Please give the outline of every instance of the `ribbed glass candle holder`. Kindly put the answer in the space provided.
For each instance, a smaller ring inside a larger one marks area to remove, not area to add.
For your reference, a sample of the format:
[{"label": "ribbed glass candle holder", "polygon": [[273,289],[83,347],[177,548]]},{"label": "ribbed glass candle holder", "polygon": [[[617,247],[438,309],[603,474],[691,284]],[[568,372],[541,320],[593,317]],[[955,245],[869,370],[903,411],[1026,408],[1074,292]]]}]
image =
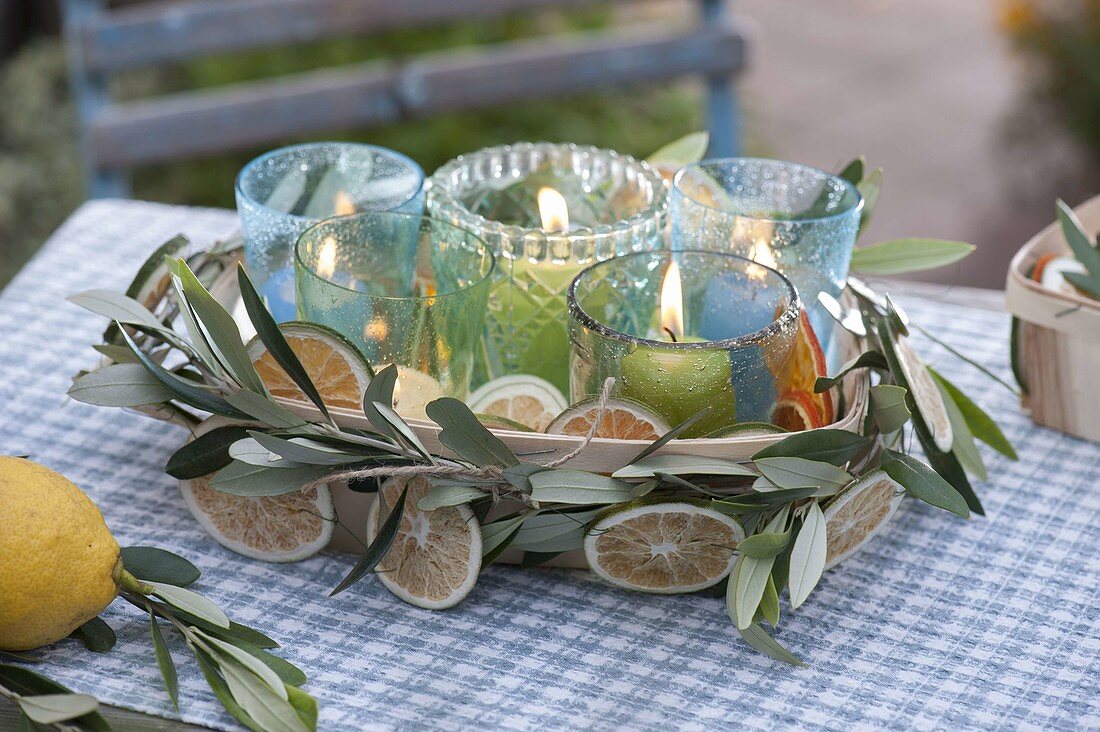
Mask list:
[{"label": "ribbed glass candle holder", "polygon": [[[433,173],[428,185],[428,214],[474,231],[485,240],[497,256],[495,281],[489,302],[485,344],[475,382],[512,374],[528,374],[548,380],[564,393],[568,390],[568,345],[566,292],[571,281],[583,268],[618,255],[661,248],[666,245],[667,193],[662,177],[647,164],[614,151],[570,144],[520,143],[489,148],[456,158]],[[550,187],[562,194],[568,211],[569,226],[563,231],[543,230],[537,192]]]}]

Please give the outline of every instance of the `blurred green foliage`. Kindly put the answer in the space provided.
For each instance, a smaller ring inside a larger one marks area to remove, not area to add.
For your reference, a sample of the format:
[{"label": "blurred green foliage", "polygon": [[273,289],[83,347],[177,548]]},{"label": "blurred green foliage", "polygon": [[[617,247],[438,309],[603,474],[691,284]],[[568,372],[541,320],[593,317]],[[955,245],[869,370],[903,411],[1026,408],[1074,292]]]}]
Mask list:
[{"label": "blurred green foliage", "polygon": [[8,280],[49,234],[83,198],[83,184],[80,177],[74,113],[69,98],[64,55],[59,44],[52,41],[38,41],[25,48],[13,61],[0,70],[0,161],[0,287]]},{"label": "blurred green foliage", "polygon": [[1001,0],[999,23],[1017,51],[1028,59],[1030,93],[1043,115],[1029,115],[1039,129],[1038,134],[1047,136],[1051,124],[1063,127],[1085,150],[1095,164],[1100,162],[1100,0]]},{"label": "blurred green foliage", "polygon": [[[359,140],[400,150],[417,160],[428,173],[456,155],[490,145],[523,140],[566,140],[609,147],[641,156],[702,125],[702,93],[694,83],[677,84],[524,102],[406,122],[380,128],[335,131],[309,138]],[[42,40],[22,51],[0,71],[0,203],[0,287],[83,198],[73,110],[69,99],[63,51],[57,40]],[[413,55],[566,31],[583,31],[605,26],[612,20],[612,10],[598,8],[581,12],[551,13],[459,23],[448,27],[409,30],[368,37],[339,39],[195,60],[169,68],[132,73],[113,80],[113,91],[120,100],[211,87],[299,72],[381,60],[399,60]],[[184,204],[233,207],[233,178],[245,162],[276,143],[205,159],[150,166],[133,171],[134,197]],[[278,145],[302,141],[287,139]]]}]

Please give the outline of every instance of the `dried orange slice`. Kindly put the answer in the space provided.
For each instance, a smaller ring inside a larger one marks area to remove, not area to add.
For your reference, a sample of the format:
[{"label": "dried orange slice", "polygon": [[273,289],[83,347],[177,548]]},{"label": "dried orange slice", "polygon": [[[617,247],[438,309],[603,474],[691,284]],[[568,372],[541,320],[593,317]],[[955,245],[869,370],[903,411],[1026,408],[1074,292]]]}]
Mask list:
[{"label": "dried orange slice", "polygon": [[[328,544],[332,536],[336,516],[330,490],[327,486],[321,486],[307,493],[299,492],[267,497],[243,497],[220,492],[210,487],[209,476],[181,481],[180,490],[188,509],[208,534],[225,547],[244,556],[270,562],[296,562],[313,556]],[[236,424],[230,420],[215,416],[204,421],[195,431],[196,438],[215,428]]]},{"label": "dried orange slice", "polygon": [[856,552],[878,533],[894,514],[904,497],[904,488],[880,469],[867,474],[835,496],[825,508],[827,547],[825,569],[831,568]]},{"label": "dried orange slice", "polygon": [[[608,399],[602,416],[594,437],[619,439],[654,440],[668,431],[669,427],[662,419],[642,405],[624,399]],[[546,429],[546,433],[578,436],[587,436],[599,411],[599,399],[594,398],[582,401],[568,408],[555,418]]]},{"label": "dried orange slice", "polygon": [[[297,356],[327,406],[361,410],[363,394],[370,379],[370,366],[355,346],[343,336],[332,329],[312,323],[288,322],[279,327],[291,348]],[[260,377],[272,395],[300,401],[308,401],[305,395],[270,354],[257,336],[247,343],[247,352]]]},{"label": "dried orange slice", "polygon": [[[824,352],[809,320],[807,312],[803,308],[799,320],[799,327],[794,344],[782,363],[778,363],[773,359],[766,359],[770,370],[776,378],[776,389],[782,403],[785,394],[798,393],[816,404],[820,420],[819,426],[830,424],[835,420],[834,404],[831,392],[827,391],[819,394],[814,393],[814,388],[817,378],[827,375],[827,366]],[[791,430],[796,429],[786,424],[782,423],[773,418],[773,422]],[[780,411],[781,405],[777,404],[776,411]]]},{"label": "dried orange slice", "polygon": [[466,400],[469,407],[475,413],[508,419],[540,432],[544,431],[557,414],[565,410],[568,405],[562,393],[550,382],[530,374],[515,374],[491,380],[474,391]]},{"label": "dried orange slice", "polygon": [[823,427],[827,424],[821,410],[820,401],[813,397],[818,396],[806,391],[795,391],[781,394],[776,403],[772,416],[772,423],[789,432],[795,432]]},{"label": "dried orange slice", "polygon": [[745,535],[742,526],[732,517],[724,515],[699,503],[683,501],[639,501],[625,507],[612,509],[598,517],[585,537],[584,550],[590,568],[598,575],[612,584],[629,589],[664,594],[693,592],[715,585],[728,575],[736,560],[735,550]]},{"label": "dried orange slice", "polygon": [[[368,513],[367,530],[368,540],[373,542],[381,526],[398,500],[403,489],[408,488],[403,514],[394,542],[376,570],[381,581],[394,595],[415,606],[431,609],[442,609],[454,606],[467,596],[476,582],[481,565],[482,543],[479,525],[468,505],[462,505],[423,511],[416,505],[429,492],[431,485],[426,477],[417,476],[409,478],[392,478],[384,482]],[[379,504],[384,502],[386,509],[383,514]]]}]

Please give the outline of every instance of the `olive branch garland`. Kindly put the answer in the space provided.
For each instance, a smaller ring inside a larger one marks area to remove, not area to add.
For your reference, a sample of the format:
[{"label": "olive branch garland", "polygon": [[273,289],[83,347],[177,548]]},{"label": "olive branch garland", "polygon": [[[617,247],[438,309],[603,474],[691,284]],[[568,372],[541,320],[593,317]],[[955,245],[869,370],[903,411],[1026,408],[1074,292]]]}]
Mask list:
[{"label": "olive branch garland", "polygon": [[[948,452],[937,448],[925,416],[909,388],[895,345],[908,335],[907,319],[892,302],[854,278],[849,285],[859,307],[841,320],[865,334],[870,348],[816,385],[818,391],[834,388],[846,374],[859,370],[874,373],[870,409],[859,433],[828,428],[793,434],[753,455],[751,463],[654,453],[702,416],[698,414],[664,434],[611,476],[522,460],[459,400],[442,397],[427,406],[427,415],[443,429],[438,439],[455,457],[432,454],[392,408],[396,369],[393,365],[374,374],[364,394],[364,413],[372,430],[340,428],[241,267],[237,274],[243,304],[261,342],[317,409],[321,419],[309,420],[273,400],[252,366],[232,317],[204,286],[209,272],[194,273],[185,259],[164,262],[172,293],[156,315],[133,299],[104,290],[84,292],[69,299],[113,321],[104,366],[76,377],[70,395],[84,403],[128,407],[197,421],[194,410],[217,414],[257,426],[221,426],[194,439],[171,456],[165,470],[180,480],[212,475],[211,487],[238,496],[274,496],[339,479],[423,474],[433,487],[417,506],[421,511],[469,503],[480,520],[486,567],[511,545],[525,549],[533,564],[576,545],[599,511],[646,496],[686,496],[706,500],[712,509],[739,517],[747,534],[724,590],[729,615],[747,644],[772,657],[795,665],[802,662],[773,639],[764,626],[779,626],[779,595],[788,588],[792,610],[804,602],[823,575],[827,537],[822,506],[858,480],[880,469],[912,496],[963,517],[983,510],[966,474],[985,475],[975,437],[1012,458],[1016,455],[992,419],[939,374],[934,377],[950,409],[956,439]],[[406,488],[361,558],[332,594],[343,591],[376,568],[392,544],[407,497]],[[517,542],[523,526],[546,528],[553,538],[548,547]],[[518,510],[486,524],[488,507],[504,498],[518,502]],[[928,463],[911,456],[903,443],[909,422]],[[185,322],[187,337],[172,329],[172,314]],[[199,659],[211,648],[189,637]],[[202,264],[224,267],[225,263],[209,258]]]}]

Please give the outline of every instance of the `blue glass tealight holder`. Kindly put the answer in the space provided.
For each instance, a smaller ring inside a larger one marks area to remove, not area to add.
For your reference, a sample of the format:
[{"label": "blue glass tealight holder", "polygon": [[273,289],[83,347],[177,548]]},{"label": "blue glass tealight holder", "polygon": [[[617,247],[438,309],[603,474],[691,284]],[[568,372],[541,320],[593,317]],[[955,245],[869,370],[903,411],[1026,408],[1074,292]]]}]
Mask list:
[{"label": "blue glass tealight holder", "polygon": [[365,211],[394,211],[418,215],[424,213],[423,170],[407,156],[389,149],[365,144],[337,142],[319,142],[285,147],[266,153],[247,164],[237,176],[235,188],[244,241],[245,263],[250,275],[276,320],[287,321],[296,318],[294,266],[294,244],[303,231],[325,219]]},{"label": "blue glass tealight holder", "polygon": [[864,200],[852,183],[822,170],[790,162],[749,158],[709,159],[683,168],[675,175],[671,197],[672,249],[697,249],[736,254],[777,269],[794,283],[822,345],[828,347],[834,323],[817,299],[822,291],[838,298],[844,286],[859,227]]}]

